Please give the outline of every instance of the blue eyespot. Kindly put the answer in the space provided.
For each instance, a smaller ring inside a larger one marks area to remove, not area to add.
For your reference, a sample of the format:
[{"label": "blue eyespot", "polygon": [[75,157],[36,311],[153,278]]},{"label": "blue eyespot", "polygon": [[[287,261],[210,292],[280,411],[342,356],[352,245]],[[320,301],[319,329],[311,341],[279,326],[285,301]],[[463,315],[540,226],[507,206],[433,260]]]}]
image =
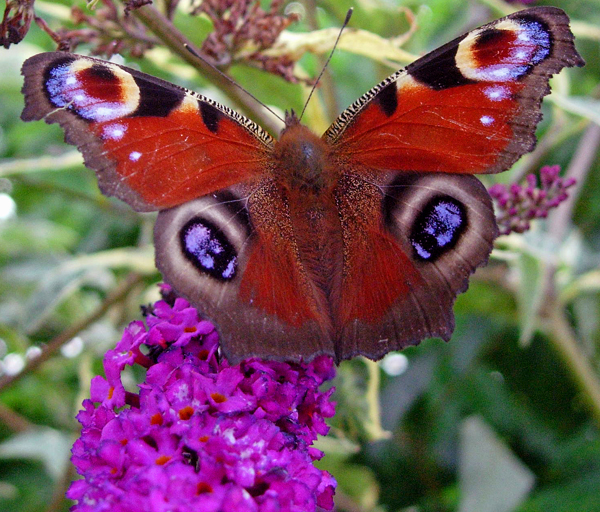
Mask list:
[{"label": "blue eyespot", "polygon": [[221,281],[228,281],[235,277],[237,269],[237,256],[236,251],[223,232],[213,223],[205,219],[194,218],[187,222],[180,232],[180,238],[182,250],[186,258],[201,272]]},{"label": "blue eyespot", "polygon": [[455,246],[465,228],[467,220],[464,206],[453,198],[446,196],[438,196],[431,199],[417,218],[410,236],[410,242],[414,249],[417,259],[428,261],[434,261],[450,249]]}]

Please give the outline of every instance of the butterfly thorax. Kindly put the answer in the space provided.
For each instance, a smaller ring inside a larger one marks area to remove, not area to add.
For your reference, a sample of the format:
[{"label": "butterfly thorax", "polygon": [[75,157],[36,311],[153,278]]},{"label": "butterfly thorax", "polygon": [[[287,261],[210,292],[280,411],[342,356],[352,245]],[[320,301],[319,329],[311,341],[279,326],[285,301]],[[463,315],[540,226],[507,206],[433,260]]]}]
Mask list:
[{"label": "butterfly thorax", "polygon": [[328,168],[328,156],[329,148],[324,141],[296,120],[285,128],[282,132],[280,139],[276,144],[273,154],[276,167],[275,171],[277,179],[289,190],[300,191],[317,195],[329,192],[333,185],[331,173]]}]

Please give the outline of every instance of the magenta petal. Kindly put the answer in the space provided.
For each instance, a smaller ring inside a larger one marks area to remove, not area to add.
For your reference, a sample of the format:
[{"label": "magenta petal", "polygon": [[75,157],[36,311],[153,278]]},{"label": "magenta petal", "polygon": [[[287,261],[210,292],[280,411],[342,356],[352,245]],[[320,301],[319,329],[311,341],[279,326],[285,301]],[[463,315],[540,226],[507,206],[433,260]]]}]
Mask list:
[{"label": "magenta petal", "polygon": [[[104,365],[107,378],[94,377],[91,387],[91,400],[85,400],[78,418],[83,427],[81,437],[74,443],[72,461],[83,478],[72,484],[68,494],[77,502],[72,512],[115,512],[135,510],[157,512],[198,510],[205,512],[316,512],[317,505],[323,509],[332,509],[335,482],[329,474],[314,467],[312,463],[323,455],[311,446],[318,434],[326,434],[329,428],[323,419],[333,416],[332,389],[321,393],[318,386],[334,377],[335,367],[330,357],[322,356],[305,365],[253,359],[233,367],[219,357],[217,333],[212,323],[199,319],[198,313],[184,299],[177,299],[172,305],[160,300],[151,308],[145,324],[135,321],[126,329],[117,349],[106,353]],[[139,391],[123,384],[123,370],[140,363],[145,371],[145,381],[137,383]]]}]

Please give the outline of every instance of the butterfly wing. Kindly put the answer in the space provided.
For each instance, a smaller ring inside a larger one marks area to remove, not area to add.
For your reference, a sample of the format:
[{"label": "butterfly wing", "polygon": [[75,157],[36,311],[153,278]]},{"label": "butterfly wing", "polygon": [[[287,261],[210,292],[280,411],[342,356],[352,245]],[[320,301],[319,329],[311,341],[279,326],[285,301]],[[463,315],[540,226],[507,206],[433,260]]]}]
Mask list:
[{"label": "butterfly wing", "polygon": [[343,276],[339,303],[336,308],[337,355],[340,360],[360,353],[376,359],[391,350],[417,343],[425,337],[438,336],[448,340],[454,328],[452,308],[456,295],[467,289],[469,274],[487,261],[497,231],[491,201],[482,184],[470,174],[499,172],[508,168],[519,156],[533,149],[542,96],[549,92],[548,79],[564,67],[584,65],[574,46],[567,16],[558,8],[538,7],[510,15],[457,38],[383,81],[347,109],[322,137],[331,145],[333,157],[342,175],[335,191],[344,243]]},{"label": "butterfly wing", "polygon": [[491,200],[484,186],[474,176],[426,173],[389,173],[383,178],[365,180],[364,176],[346,175],[339,182],[336,193],[344,239],[343,277],[339,303],[336,309],[337,335],[336,357],[341,360],[360,354],[377,360],[388,352],[418,343],[424,338],[436,336],[448,340],[454,328],[453,305],[457,294],[466,290],[469,276],[488,259],[497,231]]},{"label": "butterfly wing", "polygon": [[370,169],[456,173],[465,174],[502,172],[511,165],[523,154],[532,150],[535,143],[535,128],[541,117],[540,106],[542,97],[549,92],[548,81],[550,76],[566,66],[583,66],[583,61],[575,49],[567,15],[558,8],[538,7],[516,13],[483,26],[443,46],[386,79],[360,98],[337,119],[324,135],[324,139],[335,147],[336,153]]},{"label": "butterfly wing", "polygon": [[160,212],[155,227],[156,260],[158,268],[179,293],[186,297],[208,317],[214,320],[221,335],[221,346],[230,363],[234,364],[245,358],[255,356],[292,360],[309,359],[321,353],[334,354],[334,347],[330,332],[326,298],[311,278],[300,257],[285,191],[273,179],[265,178],[250,190],[248,186],[239,185]]},{"label": "butterfly wing", "polygon": [[238,183],[255,180],[265,173],[266,160],[272,144],[272,138],[257,125],[234,111],[207,98],[146,74],[105,61],[61,52],[37,54],[23,65],[25,105],[21,118],[26,121],[43,119],[49,123],[58,123],[65,131],[66,142],[77,146],[84,156],[86,166],[96,170],[102,193],[120,198],[138,211],[151,211],[171,207]]},{"label": "butterfly wing", "polygon": [[296,359],[333,351],[325,310],[322,294],[311,282],[298,256],[284,191],[270,178],[273,142],[270,136],[254,123],[233,111],[207,98],[137,71],[93,58],[55,52],[33,56],[23,65],[25,106],[21,119],[26,121],[43,119],[50,123],[59,123],[66,133],[66,141],[77,146],[83,154],[86,165],[96,170],[102,192],[120,198],[139,211],[160,210],[155,228],[156,262],[166,281],[216,324],[220,332],[223,350],[232,362],[254,355]]}]

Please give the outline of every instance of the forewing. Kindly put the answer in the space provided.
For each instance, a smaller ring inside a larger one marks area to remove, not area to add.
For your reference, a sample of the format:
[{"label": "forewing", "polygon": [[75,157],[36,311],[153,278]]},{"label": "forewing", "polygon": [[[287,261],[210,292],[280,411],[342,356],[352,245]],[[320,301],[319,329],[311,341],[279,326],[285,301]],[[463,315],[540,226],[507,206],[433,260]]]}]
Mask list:
[{"label": "forewing", "polygon": [[523,154],[532,150],[535,144],[535,128],[541,117],[540,106],[542,97],[549,92],[548,79],[566,66],[580,66],[584,64],[574,46],[568,18],[562,10],[550,7],[537,7],[516,13],[495,21],[458,38],[418,60],[385,80],[363,96],[343,113],[324,135],[324,139],[331,145],[337,158],[369,169],[470,174],[499,172],[505,170]]},{"label": "forewing", "polygon": [[139,211],[158,210],[171,207],[238,183],[254,180],[265,174],[267,158],[272,144],[271,137],[254,123],[233,111],[207,98],[141,72],[101,60],[60,52],[38,54],[23,64],[25,106],[21,119],[27,121],[44,119],[47,123],[58,123],[64,129],[66,142],[77,146],[84,156],[85,164],[96,171],[102,193],[120,198]]}]

